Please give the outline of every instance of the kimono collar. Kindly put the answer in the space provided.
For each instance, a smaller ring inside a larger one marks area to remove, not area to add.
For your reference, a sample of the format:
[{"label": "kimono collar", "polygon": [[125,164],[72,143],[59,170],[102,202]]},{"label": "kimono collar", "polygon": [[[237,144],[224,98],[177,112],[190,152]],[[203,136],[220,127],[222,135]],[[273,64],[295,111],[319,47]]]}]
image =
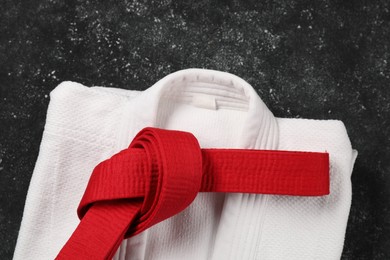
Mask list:
[{"label": "kimono collar", "polygon": [[130,109],[135,110],[130,114],[133,128],[136,132],[146,126],[152,126],[161,127],[169,118],[165,111],[167,106],[170,106],[175,103],[181,103],[190,104],[196,107],[207,109],[212,113],[224,109],[228,109],[244,111],[246,116],[240,138],[240,147],[247,148],[277,149],[278,141],[278,131],[277,122],[274,116],[261,99],[251,85],[242,79],[232,74],[218,71],[201,69],[186,69],[168,75],[130,101]]}]

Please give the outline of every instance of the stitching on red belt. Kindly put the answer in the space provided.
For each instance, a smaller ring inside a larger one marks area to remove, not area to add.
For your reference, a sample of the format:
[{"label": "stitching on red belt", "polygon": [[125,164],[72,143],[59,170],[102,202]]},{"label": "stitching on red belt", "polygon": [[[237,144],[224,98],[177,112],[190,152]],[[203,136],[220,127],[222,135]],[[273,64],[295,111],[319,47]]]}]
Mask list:
[{"label": "stitching on red belt", "polygon": [[169,130],[148,127],[139,132],[128,148],[102,162],[95,167],[77,211],[81,222],[55,259],[109,259],[113,257],[123,239],[133,236],[162,221],[177,214],[189,206],[199,192],[233,192],[301,196],[321,196],[329,194],[329,153],[239,149],[201,149],[196,138],[190,133],[181,131]]}]

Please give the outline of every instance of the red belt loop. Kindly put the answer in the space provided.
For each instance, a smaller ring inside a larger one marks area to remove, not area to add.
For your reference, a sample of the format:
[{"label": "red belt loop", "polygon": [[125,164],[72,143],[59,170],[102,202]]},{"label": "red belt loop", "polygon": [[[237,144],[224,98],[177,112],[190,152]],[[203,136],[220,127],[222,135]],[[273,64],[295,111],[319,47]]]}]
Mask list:
[{"label": "red belt loop", "polygon": [[129,147],[96,166],[91,176],[86,190],[78,208],[78,215],[81,220],[77,228],[55,259],[109,259],[113,257],[123,239],[133,236],[162,221],[184,210],[195,198],[198,192],[230,192],[303,196],[320,196],[329,194],[329,153],[279,151],[273,150],[228,149],[201,149],[195,137],[187,132],[149,128],[144,128],[134,139]]}]

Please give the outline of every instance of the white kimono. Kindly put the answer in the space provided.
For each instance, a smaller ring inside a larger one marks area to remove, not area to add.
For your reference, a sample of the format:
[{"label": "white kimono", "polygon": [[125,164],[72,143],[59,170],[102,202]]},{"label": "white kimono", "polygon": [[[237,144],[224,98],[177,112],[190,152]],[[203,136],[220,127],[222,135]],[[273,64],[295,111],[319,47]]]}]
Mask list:
[{"label": "white kimono", "polygon": [[13,259],[54,259],[79,223],[76,210],[95,165],[127,147],[138,131],[147,126],[187,131],[194,134],[203,148],[244,148],[328,152],[330,156],[330,195],[319,197],[302,197],[250,194],[199,193],[194,202],[181,213],[158,224],[138,235],[123,241],[114,259],[140,259],[193,260],[208,259],[217,260],[240,259],[339,259],[342,252],[346,227],[351,201],[351,173],[357,152],[352,149],[344,124],[337,120],[319,120],[275,118],[250,85],[238,77],[228,73],[199,69],[189,69],[170,74],[143,92],[97,87],[88,87],[72,82],[64,82],[51,92],[45,128],[38,158],[30,184],[18,239]]}]

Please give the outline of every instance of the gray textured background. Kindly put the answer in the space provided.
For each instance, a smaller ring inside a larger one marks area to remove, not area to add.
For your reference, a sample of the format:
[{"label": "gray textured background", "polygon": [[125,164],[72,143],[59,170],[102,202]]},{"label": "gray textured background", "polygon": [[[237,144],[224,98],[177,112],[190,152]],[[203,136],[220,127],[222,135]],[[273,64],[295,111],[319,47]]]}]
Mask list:
[{"label": "gray textured background", "polygon": [[353,186],[353,199],[342,259],[390,259],[390,48],[390,1],[293,1],[289,0],[267,1],[85,1],[33,0],[29,1],[1,0],[0,5],[0,246],[0,259],[11,259],[16,241],[27,190],[39,149],[50,92],[60,81],[73,80],[84,84],[142,90],[146,89],[159,79],[176,70],[193,67],[216,69],[233,73],[249,81],[276,116],[324,119],[340,119],[345,123],[353,145],[359,152],[352,178]]}]

